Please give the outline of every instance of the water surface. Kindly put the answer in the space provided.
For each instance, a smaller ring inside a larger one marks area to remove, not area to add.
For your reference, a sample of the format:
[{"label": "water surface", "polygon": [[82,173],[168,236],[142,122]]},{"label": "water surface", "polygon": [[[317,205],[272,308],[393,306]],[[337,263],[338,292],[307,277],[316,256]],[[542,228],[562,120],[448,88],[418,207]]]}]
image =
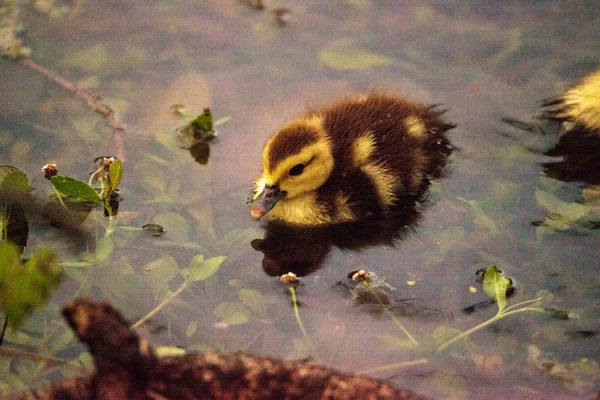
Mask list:
[{"label": "water surface", "polygon": [[[575,367],[565,379],[542,371],[528,354],[534,345],[552,363],[575,363],[586,357],[600,363],[598,336],[585,337],[575,332],[599,330],[598,230],[590,230],[588,222],[599,216],[593,210],[561,232],[531,224],[551,213],[539,199],[548,193],[566,203],[581,201],[581,186],[548,179],[539,164],[544,158],[526,150],[520,142],[497,134],[510,129],[500,119],[506,116],[526,120],[537,111],[540,99],[554,95],[598,66],[599,7],[592,2],[487,2],[303,1],[269,2],[263,12],[239,2],[139,1],[77,2],[62,14],[51,16],[23,7],[24,36],[37,62],[99,95],[117,111],[126,124],[121,207],[105,258],[86,268],[64,267],[65,279],[47,307],[34,313],[18,333],[9,333],[4,345],[69,359],[88,359],[60,317],[60,306],[76,295],[109,300],[132,322],[139,320],[184,283],[181,273],[196,256],[227,258],[214,276],[191,285],[138,330],[156,346],[178,346],[190,351],[241,351],[290,359],[312,357],[315,361],[346,371],[363,371],[434,398],[545,398],[592,397],[598,390],[598,375]],[[358,251],[331,249],[320,269],[303,278],[298,292],[301,318],[311,342],[300,333],[286,288],[261,270],[262,255],[249,244],[264,235],[264,229],[250,217],[245,201],[252,181],[260,172],[262,146],[279,125],[308,108],[339,96],[374,88],[405,93],[416,101],[447,106],[446,119],[457,124],[450,137],[459,150],[453,154],[448,176],[436,182],[418,226],[394,246],[377,246]],[[44,163],[57,162],[61,173],[87,181],[93,158],[115,152],[111,129],[79,99],[27,68],[4,59],[0,60],[0,164],[14,165],[28,174],[42,199],[51,192],[39,169]],[[486,299],[475,271],[495,264],[514,281],[517,291],[508,304],[533,299],[542,288],[555,294],[553,307],[572,312],[570,320],[560,320],[533,313],[516,314],[479,331],[442,352],[434,350],[446,338],[477,325],[496,314],[495,305],[466,315],[462,309]],[[406,337],[388,315],[356,306],[339,282],[357,268],[373,271],[398,290],[395,295],[403,307],[393,313],[422,346],[416,349],[406,345]],[[231,117],[217,128],[218,141],[212,144],[208,164],[199,166],[173,138],[180,123],[169,110],[174,103],[199,111],[209,106],[216,118]],[[2,395],[63,376],[58,368],[0,355],[0,391]],[[82,260],[83,255],[57,239],[57,232],[32,220],[28,251],[54,240],[64,261]],[[167,235],[157,238],[124,228],[151,223],[164,225]],[[106,222],[98,211],[85,225],[102,238]],[[290,10],[288,25],[279,26],[272,11],[279,6]],[[395,364],[428,359],[427,363],[399,367]]]}]

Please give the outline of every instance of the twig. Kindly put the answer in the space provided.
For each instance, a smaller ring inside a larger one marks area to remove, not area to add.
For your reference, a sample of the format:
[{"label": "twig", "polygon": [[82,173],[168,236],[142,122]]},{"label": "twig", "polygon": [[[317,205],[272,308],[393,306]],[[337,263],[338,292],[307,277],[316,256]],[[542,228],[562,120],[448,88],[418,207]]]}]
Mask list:
[{"label": "twig", "polygon": [[386,365],[379,367],[374,368],[367,370],[363,370],[356,372],[361,375],[378,373],[382,372],[414,366],[421,365],[429,363],[428,359],[423,358],[417,360],[391,364]]},{"label": "twig", "polygon": [[190,281],[186,280],[177,291],[173,293],[169,296],[161,303],[137,322],[131,326],[132,329],[136,329],[146,322],[156,314],[169,303],[180,294],[182,293],[184,289],[188,286]]},{"label": "twig", "polygon": [[107,124],[113,129],[114,137],[115,155],[123,161],[125,161],[124,146],[124,128],[117,113],[112,108],[101,101],[101,98],[80,87],[75,83],[63,78],[56,73],[39,64],[30,58],[18,58],[17,62],[36,71],[72,93],[76,96],[83,100],[94,110],[102,114],[107,120]]},{"label": "twig", "polygon": [[402,330],[407,337],[413,344],[415,346],[419,346],[419,343],[409,332],[400,322],[389,310],[379,296],[373,289],[369,283],[365,280],[361,281],[365,286],[369,290],[371,294],[373,294],[383,308],[383,312]]},{"label": "twig", "polygon": [[39,362],[46,362],[49,364],[55,365],[75,372],[82,373],[88,373],[90,370],[87,368],[62,359],[57,358],[33,353],[15,349],[7,348],[0,348],[0,355],[23,358]]}]

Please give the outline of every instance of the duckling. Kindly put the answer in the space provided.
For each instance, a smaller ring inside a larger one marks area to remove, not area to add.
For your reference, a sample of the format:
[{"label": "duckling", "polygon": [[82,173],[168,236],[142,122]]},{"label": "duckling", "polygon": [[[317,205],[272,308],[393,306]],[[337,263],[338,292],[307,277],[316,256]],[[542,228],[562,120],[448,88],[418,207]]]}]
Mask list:
[{"label": "duckling", "polygon": [[600,69],[583,78],[578,84],[566,90],[558,96],[543,100],[542,104],[544,108],[536,118],[538,122],[528,123],[504,117],[504,121],[518,129],[543,134],[545,139],[554,139],[551,148],[537,151],[551,157],[561,157],[557,160],[543,163],[544,171],[548,176],[564,181],[578,181],[593,184],[600,184]]},{"label": "duckling", "polygon": [[556,97],[544,100],[542,105],[547,108],[541,117],[560,121],[564,123],[571,123],[566,130],[572,130],[577,128],[578,132],[596,135],[600,136],[600,69],[585,77],[577,84]]},{"label": "duckling", "polygon": [[303,226],[319,226],[379,218],[401,211],[403,207],[414,207],[415,202],[422,198],[432,178],[441,176],[447,157],[453,149],[445,133],[456,125],[443,122],[440,116],[444,113],[431,106],[411,102],[399,96],[373,92],[343,99],[322,108],[313,110],[281,127],[267,142],[262,153],[263,174],[255,183],[252,199],[251,216],[257,219],[266,216],[267,220]]},{"label": "duckling", "polygon": [[539,118],[560,121],[562,130],[560,138],[553,148],[545,152],[545,155],[563,157],[558,161],[548,162],[543,164],[546,174],[557,179],[565,181],[580,181],[596,185],[600,184],[600,70],[597,70],[584,78],[577,84],[555,98],[546,99],[543,103],[546,109]]}]

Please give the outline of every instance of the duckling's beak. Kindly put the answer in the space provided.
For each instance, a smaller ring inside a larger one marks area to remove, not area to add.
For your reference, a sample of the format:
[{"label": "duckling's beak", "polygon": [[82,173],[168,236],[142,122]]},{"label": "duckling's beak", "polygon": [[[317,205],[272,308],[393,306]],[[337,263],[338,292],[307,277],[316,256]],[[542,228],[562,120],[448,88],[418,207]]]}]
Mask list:
[{"label": "duckling's beak", "polygon": [[265,185],[263,190],[256,198],[252,205],[250,212],[253,218],[258,219],[262,217],[266,214],[275,206],[278,201],[286,195],[285,191],[280,190],[279,185],[275,184],[276,185]]}]

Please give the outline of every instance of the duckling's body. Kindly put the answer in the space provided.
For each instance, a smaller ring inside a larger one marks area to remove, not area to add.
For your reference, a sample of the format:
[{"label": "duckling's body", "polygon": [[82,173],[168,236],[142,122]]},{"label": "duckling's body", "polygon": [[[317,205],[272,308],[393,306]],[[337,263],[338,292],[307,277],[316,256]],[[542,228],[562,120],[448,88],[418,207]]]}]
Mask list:
[{"label": "duckling's body", "polygon": [[545,171],[548,175],[564,181],[581,181],[593,184],[600,184],[600,69],[583,78],[577,85],[568,89],[559,96],[544,101],[545,109],[541,116],[542,119],[549,119],[559,121],[562,127],[559,131],[561,135],[557,143],[543,154],[551,156],[561,157],[561,160],[544,163]]},{"label": "duckling's body", "polygon": [[444,123],[439,117],[442,113],[426,106],[410,102],[400,97],[373,93],[343,100],[321,109],[314,110],[282,127],[267,143],[263,152],[263,175],[256,183],[252,216],[258,218],[266,215],[268,219],[306,226],[348,222],[388,215],[404,205],[412,204],[423,195],[432,177],[441,176],[446,158],[452,149],[444,133],[454,125]]},{"label": "duckling's body", "polygon": [[575,127],[579,127],[582,132],[600,135],[600,70],[597,70],[584,78],[576,85],[567,90],[562,94],[554,98],[548,99],[544,102],[544,106],[548,107],[544,116],[557,120],[574,123]]}]

